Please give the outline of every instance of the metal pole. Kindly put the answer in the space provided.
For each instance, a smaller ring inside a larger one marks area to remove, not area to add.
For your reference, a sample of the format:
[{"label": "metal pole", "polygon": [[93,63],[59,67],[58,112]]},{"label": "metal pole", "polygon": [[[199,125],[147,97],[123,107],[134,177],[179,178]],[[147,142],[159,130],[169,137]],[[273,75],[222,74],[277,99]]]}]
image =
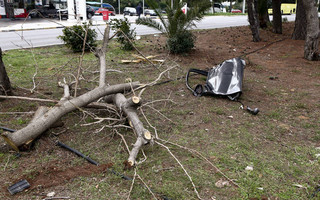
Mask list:
[{"label": "metal pole", "polygon": [[246,0],[243,0],[243,2],[242,13],[245,13],[245,6]]},{"label": "metal pole", "polygon": [[143,16],[145,11],[144,5],[145,7],[144,0],[143,1]]},{"label": "metal pole", "polygon": [[119,14],[120,16],[120,0],[118,0],[118,4]]}]

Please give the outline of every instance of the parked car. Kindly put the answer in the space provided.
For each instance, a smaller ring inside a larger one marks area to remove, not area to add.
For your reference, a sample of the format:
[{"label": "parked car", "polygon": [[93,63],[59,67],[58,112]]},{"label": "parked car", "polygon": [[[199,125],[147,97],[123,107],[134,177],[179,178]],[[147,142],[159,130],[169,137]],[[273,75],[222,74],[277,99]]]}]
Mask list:
[{"label": "parked car", "polygon": [[[61,9],[56,11],[55,17],[60,18],[60,14],[62,19],[67,19],[68,17],[68,9]],[[87,5],[86,8],[87,15],[87,19],[91,19],[94,15],[95,14],[95,10],[90,6]],[[76,12],[76,9],[75,10]]]},{"label": "parked car", "polygon": [[144,14],[145,16],[148,15],[153,16],[157,16],[156,12],[154,10],[150,9],[146,9]]},{"label": "parked car", "polygon": [[96,13],[94,14],[98,15],[102,15],[104,11],[108,11],[109,13],[109,15],[115,16],[115,15],[114,11],[110,11],[109,9],[105,8],[100,8],[94,12]]},{"label": "parked car", "polygon": [[45,5],[42,7],[38,7],[40,8],[34,9],[29,11],[29,16],[32,18],[38,18],[43,16],[44,17],[55,17],[55,15],[57,11],[57,9],[52,5],[54,4],[49,4],[51,5]]},{"label": "parked car", "polygon": [[232,9],[231,12],[234,13],[242,13],[242,11],[238,9]]},{"label": "parked car", "polygon": [[220,3],[214,3],[213,8],[214,8],[214,12],[217,13],[223,12],[223,5]]},{"label": "parked car", "polygon": [[124,16],[128,15],[131,16],[137,15],[136,10],[135,8],[131,7],[125,7],[123,11]]}]

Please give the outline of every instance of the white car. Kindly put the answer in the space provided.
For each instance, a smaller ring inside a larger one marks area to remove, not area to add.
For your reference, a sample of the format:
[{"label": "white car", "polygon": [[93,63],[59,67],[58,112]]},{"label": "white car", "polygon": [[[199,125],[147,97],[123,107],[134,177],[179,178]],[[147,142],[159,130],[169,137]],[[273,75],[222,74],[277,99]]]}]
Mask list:
[{"label": "white car", "polygon": [[125,7],[123,11],[124,16],[127,15],[132,16],[137,15],[136,10],[135,8],[131,7]]}]

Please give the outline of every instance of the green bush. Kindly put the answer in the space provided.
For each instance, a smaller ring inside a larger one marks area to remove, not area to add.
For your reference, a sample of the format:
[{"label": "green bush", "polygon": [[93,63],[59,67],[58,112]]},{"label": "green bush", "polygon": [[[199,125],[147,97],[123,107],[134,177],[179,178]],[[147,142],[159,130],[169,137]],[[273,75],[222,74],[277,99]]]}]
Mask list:
[{"label": "green bush", "polygon": [[[127,18],[123,19],[112,19],[110,22],[111,28],[116,31],[118,31],[116,35],[117,37],[117,41],[121,44],[121,48],[125,50],[131,50],[134,48],[133,45],[135,39],[136,33],[135,34],[135,29],[131,30],[130,29],[130,24]],[[130,41],[128,39],[129,37]]]},{"label": "green bush", "polygon": [[170,52],[170,53],[177,54],[186,53],[190,51],[194,46],[195,41],[195,37],[191,32],[186,30],[187,31],[180,32],[178,33],[173,37],[167,39],[167,46]]},{"label": "green bush", "polygon": [[[146,0],[146,2],[150,8],[154,9],[160,20],[155,20],[151,18],[143,17],[139,18],[136,23],[148,26],[158,30],[165,34],[167,38],[167,46],[170,53],[186,53],[191,50],[194,46],[195,38],[189,30],[191,28],[195,26],[195,21],[199,21],[203,18],[204,14],[211,6],[210,0],[185,0],[177,1],[165,0],[163,5],[165,6],[166,15],[165,16],[160,12],[161,8],[157,0]],[[187,4],[189,9],[186,15],[182,12],[182,8]]]},{"label": "green bush", "polygon": [[62,39],[66,46],[72,50],[74,52],[81,52],[83,49],[83,40],[85,37],[85,33],[87,29],[88,31],[86,39],[85,51],[89,51],[91,48],[95,48],[97,46],[96,42],[97,36],[97,34],[95,30],[89,28],[89,25],[82,25],[84,26],[79,25],[75,25],[71,27],[65,27],[63,30],[63,35],[58,37],[58,38]]}]

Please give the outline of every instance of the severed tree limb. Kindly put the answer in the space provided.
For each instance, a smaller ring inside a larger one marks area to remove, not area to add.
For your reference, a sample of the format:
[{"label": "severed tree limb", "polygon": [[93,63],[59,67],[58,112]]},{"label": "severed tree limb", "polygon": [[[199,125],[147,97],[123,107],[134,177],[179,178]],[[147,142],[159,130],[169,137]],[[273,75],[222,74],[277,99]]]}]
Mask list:
[{"label": "severed tree limb", "polygon": [[136,107],[141,104],[140,103],[140,98],[134,96],[131,98],[126,99],[124,95],[122,94],[117,94],[113,95],[110,95],[105,98],[109,101],[111,101],[112,100],[119,110],[124,113],[127,117],[130,125],[134,130],[137,135],[137,139],[132,149],[129,154],[129,157],[127,163],[129,168],[135,165],[137,156],[141,147],[146,144],[151,140],[151,134],[148,130],[144,128],[143,124],[140,120],[136,112]]},{"label": "severed tree limb", "polygon": [[139,86],[139,82],[130,83],[120,84],[115,85],[106,87],[99,87],[71,100],[60,101],[58,104],[36,120],[31,123],[29,123],[26,127],[19,130],[13,133],[4,132],[2,135],[11,146],[15,149],[29,141],[34,139],[40,135],[65,114],[74,110],[78,108],[86,105],[102,97],[103,96],[122,92],[130,90],[132,86],[135,88]]},{"label": "severed tree limb", "polygon": [[[67,84],[65,79],[64,78],[64,83],[59,82],[58,84],[60,88],[61,87],[64,88],[64,95],[60,100],[60,101],[64,101],[70,99],[70,88],[68,84]],[[77,86],[77,81],[76,84]]]},{"label": "severed tree limb", "polygon": [[103,38],[102,47],[96,50],[95,55],[95,56],[99,58],[100,68],[100,74],[99,83],[99,87],[103,87],[106,83],[106,54],[107,48],[109,41],[110,26],[107,24],[105,29]]}]

